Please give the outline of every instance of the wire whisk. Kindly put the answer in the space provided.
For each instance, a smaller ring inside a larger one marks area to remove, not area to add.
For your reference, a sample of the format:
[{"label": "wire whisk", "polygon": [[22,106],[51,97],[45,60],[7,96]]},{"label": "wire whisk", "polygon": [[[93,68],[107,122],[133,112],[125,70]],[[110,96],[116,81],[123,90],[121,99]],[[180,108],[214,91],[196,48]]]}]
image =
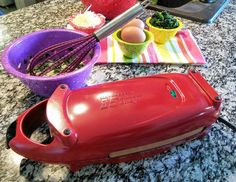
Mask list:
[{"label": "wire whisk", "polygon": [[59,74],[69,73],[74,70],[82,63],[84,58],[91,53],[93,54],[92,49],[96,46],[97,42],[98,42],[114,32],[116,30],[120,28],[132,19],[144,12],[144,8],[150,4],[150,0],[147,0],[141,3],[137,3],[132,7],[117,17],[101,28],[90,35],[75,39],[63,42],[53,45],[44,49],[38,53],[31,59],[28,67],[28,71],[30,75],[39,76],[43,76],[51,72],[51,71],[60,67],[67,62],[69,63],[63,67],[58,73]]}]

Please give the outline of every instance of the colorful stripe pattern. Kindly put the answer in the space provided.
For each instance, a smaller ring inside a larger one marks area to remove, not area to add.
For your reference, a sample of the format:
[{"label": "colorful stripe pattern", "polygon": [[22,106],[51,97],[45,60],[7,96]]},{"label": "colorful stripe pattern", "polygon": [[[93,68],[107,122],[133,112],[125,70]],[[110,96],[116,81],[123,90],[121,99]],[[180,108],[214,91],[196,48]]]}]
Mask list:
[{"label": "colorful stripe pattern", "polygon": [[100,42],[102,50],[101,56],[97,63],[157,63],[180,64],[205,64],[206,62],[190,30],[182,30],[177,33],[178,34],[165,44],[161,45],[153,43],[152,42],[140,57],[133,59],[128,59],[123,56],[117,42],[110,36],[104,40]]}]

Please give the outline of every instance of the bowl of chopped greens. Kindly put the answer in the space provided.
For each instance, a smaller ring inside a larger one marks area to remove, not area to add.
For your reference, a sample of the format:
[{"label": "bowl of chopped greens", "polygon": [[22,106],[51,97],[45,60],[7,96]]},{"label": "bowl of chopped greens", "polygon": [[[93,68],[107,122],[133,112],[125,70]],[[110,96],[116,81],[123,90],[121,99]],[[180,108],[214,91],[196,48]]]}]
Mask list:
[{"label": "bowl of chopped greens", "polygon": [[176,35],[176,34],[182,27],[182,22],[176,18],[165,11],[161,12],[157,12],[152,15],[152,17],[147,18],[146,23],[148,25],[149,29],[149,31],[153,33],[154,37],[154,40],[156,43],[163,44],[169,40]]},{"label": "bowl of chopped greens", "polygon": [[87,34],[77,31],[61,29],[51,29],[47,30],[43,30],[31,33],[17,39],[4,49],[2,56],[2,64],[5,70],[12,75],[18,78],[29,88],[35,93],[41,96],[48,97],[52,94],[58,85],[63,84],[67,84],[71,90],[75,89],[80,88],[86,85],[86,81],[91,73],[93,66],[96,62],[100,55],[100,47],[98,43],[96,46],[82,62],[77,69],[71,72],[63,74],[58,74],[63,67],[67,64],[69,60],[65,60],[61,68],[55,69],[47,75],[43,76],[33,76],[29,74],[28,70],[28,66],[33,56],[40,51],[52,45],[65,41],[71,40],[83,36],[87,35]]}]

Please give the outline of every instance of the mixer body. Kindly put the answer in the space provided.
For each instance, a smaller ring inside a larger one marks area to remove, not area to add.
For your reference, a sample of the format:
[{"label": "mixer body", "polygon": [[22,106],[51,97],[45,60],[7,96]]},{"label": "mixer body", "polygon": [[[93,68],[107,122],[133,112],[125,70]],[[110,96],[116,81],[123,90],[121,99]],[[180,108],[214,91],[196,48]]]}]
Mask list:
[{"label": "mixer body", "polygon": [[[139,159],[157,154],[167,150],[174,146],[181,144],[188,140],[203,137],[211,126],[219,117],[221,100],[216,92],[198,72],[191,71],[187,74],[183,74],[169,73],[137,78],[121,81],[106,83],[72,91],[65,85],[59,86],[50,98],[27,110],[19,116],[14,126],[10,127],[8,133],[15,131],[13,135],[7,139],[9,147],[19,154],[24,156],[33,160],[51,163],[59,163],[69,165],[72,171],[76,171],[82,167],[91,164],[110,163],[125,162]],[[30,136],[35,129],[42,123],[38,120],[48,122],[51,135],[51,143],[43,144],[31,141]]]}]

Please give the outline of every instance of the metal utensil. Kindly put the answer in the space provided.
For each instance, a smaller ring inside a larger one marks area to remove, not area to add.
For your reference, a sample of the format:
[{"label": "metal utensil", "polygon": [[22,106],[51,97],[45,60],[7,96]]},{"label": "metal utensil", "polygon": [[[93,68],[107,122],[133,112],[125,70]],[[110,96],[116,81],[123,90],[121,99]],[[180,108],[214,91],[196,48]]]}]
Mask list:
[{"label": "metal utensil", "polygon": [[[135,17],[143,12],[145,7],[149,5],[149,0],[140,3],[139,2],[129,9],[95,32],[91,35],[86,36],[81,38],[75,39],[57,44],[51,46],[41,51],[34,56],[29,63],[28,70],[31,75],[38,76],[42,76],[57,68],[69,60],[68,65],[64,66],[63,70],[59,72],[59,74],[66,73],[70,72],[76,69],[77,67],[90,52],[95,46],[97,42],[98,42],[114,32],[116,30],[121,27]],[[39,73],[35,73],[36,69],[40,70]],[[48,66],[49,61],[52,63]]]}]

